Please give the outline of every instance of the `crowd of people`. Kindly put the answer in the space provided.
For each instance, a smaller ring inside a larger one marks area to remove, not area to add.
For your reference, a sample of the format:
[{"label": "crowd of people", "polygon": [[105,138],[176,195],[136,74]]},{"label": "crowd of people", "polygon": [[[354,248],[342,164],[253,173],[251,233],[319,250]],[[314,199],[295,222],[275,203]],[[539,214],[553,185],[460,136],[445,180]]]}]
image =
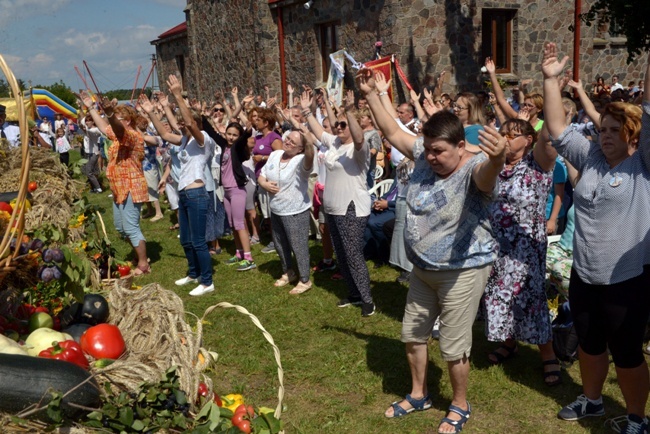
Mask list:
[{"label": "crowd of people", "polygon": [[[93,193],[103,192],[98,175],[104,169],[110,185],[116,229],[132,244],[137,260],[136,275],[151,272],[140,222],[143,204],[149,204],[151,221],[161,220],[161,193],[177,216],[180,242],[187,261],[187,270],[175,283],[180,286],[195,284],[189,295],[200,296],[214,291],[212,255],[222,254],[219,241],[228,231],[234,236],[235,254],[223,263],[243,272],[257,268],[251,252],[266,227],[273,241],[260,251],[278,254],[282,270],[274,286],[293,285],[290,294],[299,295],[312,289],[310,272],[335,271],[332,277],[344,280],[349,293],[337,307],[360,306],[364,318],[376,313],[367,261],[372,258],[379,267],[388,262],[400,271],[397,281],[409,284],[401,335],[411,373],[411,392],[388,408],[384,416],[394,418],[431,408],[432,400],[427,390],[428,340],[435,334],[454,389],[451,405],[437,432],[460,433],[473,411],[467,398],[473,325],[478,312],[484,318],[486,340],[499,344],[487,357],[491,364],[503,364],[517,354],[519,342],[538,346],[543,380],[549,387],[562,384],[561,367],[554,350],[548,302],[549,280],[561,296],[567,297],[578,338],[583,394],[559,412],[560,419],[573,420],[605,414],[601,394],[608,369],[609,350],[628,412],[624,434],[647,433],[645,413],[650,381],[642,347],[650,309],[650,110],[650,97],[642,91],[650,84],[650,58],[644,80],[624,88],[613,75],[610,87],[599,77],[588,92],[565,71],[567,59],[559,59],[554,43],[545,48],[541,69],[544,81],[539,91],[527,91],[529,79],[514,87],[508,99],[490,57],[484,61],[492,92],[447,94],[441,86],[410,93],[410,100],[397,105],[390,99],[391,81],[381,73],[364,68],[357,73],[357,93],[347,90],[340,104],[323,89],[304,85],[301,93],[289,86],[289,103],[284,107],[267,93],[266,98],[249,93],[240,101],[237,86],[227,96],[218,91],[212,101],[189,100],[176,75],[166,80],[171,97],[159,92],[126,106],[81,92],[79,126],[83,135],[84,171]],[[36,144],[56,149],[65,165],[70,147],[64,126],[42,121]],[[314,221],[322,239],[323,259],[311,269],[308,239]],[[15,133],[4,121],[4,107],[0,106],[3,138]],[[376,194],[376,182],[392,182],[384,194]],[[548,246],[548,235],[562,235],[562,239]]]}]

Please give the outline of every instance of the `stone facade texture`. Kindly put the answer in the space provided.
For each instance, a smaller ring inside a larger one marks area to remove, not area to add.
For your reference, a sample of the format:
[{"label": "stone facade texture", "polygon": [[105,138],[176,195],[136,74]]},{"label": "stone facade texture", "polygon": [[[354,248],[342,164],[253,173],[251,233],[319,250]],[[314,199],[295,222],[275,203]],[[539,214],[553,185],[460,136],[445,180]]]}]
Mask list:
[{"label": "stone facade texture", "polygon": [[[532,89],[541,89],[539,65],[545,42],[557,42],[561,53],[573,56],[573,33],[568,29],[573,22],[574,0],[498,0],[492,1],[470,0],[315,0],[309,10],[304,8],[304,0],[282,0],[269,2],[265,0],[188,0],[186,15],[188,30],[187,37],[186,86],[191,96],[210,100],[214,91],[238,85],[241,91],[251,87],[259,94],[264,85],[269,85],[272,94],[282,91],[278,19],[280,15],[284,34],[286,82],[295,88],[302,84],[316,85],[324,79],[319,39],[321,26],[330,23],[337,24],[337,49],[345,48],[358,62],[372,60],[375,41],[383,41],[382,55],[396,55],[411,84],[418,90],[424,85],[433,84],[442,70],[447,70],[444,92],[483,89],[486,77],[479,72],[484,60],[482,48],[482,14],[484,9],[510,9],[514,15],[512,23],[512,72],[501,77],[510,82],[528,78],[533,79]],[[608,83],[611,75],[618,74],[621,83],[641,80],[640,59],[628,65],[624,41],[609,36],[606,28],[582,26],[580,73],[583,83],[589,84],[602,74]],[[161,84],[169,70],[166,62],[159,70]],[[583,0],[583,10],[587,10],[593,0]],[[160,56],[165,48],[164,40],[157,47]],[[351,74],[345,84],[353,85]]]}]

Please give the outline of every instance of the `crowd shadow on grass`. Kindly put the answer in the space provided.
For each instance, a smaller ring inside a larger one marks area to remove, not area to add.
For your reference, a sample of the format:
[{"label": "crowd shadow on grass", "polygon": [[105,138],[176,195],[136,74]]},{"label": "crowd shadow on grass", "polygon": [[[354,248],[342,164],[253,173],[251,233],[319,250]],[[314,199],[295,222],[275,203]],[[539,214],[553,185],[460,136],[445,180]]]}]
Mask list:
[{"label": "crowd shadow on grass", "polygon": [[[475,370],[501,369],[510,380],[526,387],[552,399],[556,402],[558,411],[564,406],[574,401],[582,393],[582,385],[575,382],[571,376],[564,369],[561,375],[563,383],[557,386],[549,387],[543,381],[541,359],[537,347],[523,344],[519,344],[518,353],[514,358],[507,360],[498,367],[493,366],[489,361],[487,355],[501,344],[487,341],[484,332],[484,322],[478,320],[473,326],[473,344],[471,360]],[[596,433],[611,432],[603,428],[603,423],[608,418],[625,414],[625,409],[618,401],[603,393],[603,400],[606,411],[606,415],[601,418],[589,418],[576,422],[566,422],[570,423],[580,423],[584,428]],[[555,413],[548,417],[556,417]]]},{"label": "crowd shadow on grass", "polygon": [[[411,376],[409,367],[406,357],[404,343],[396,339],[363,333],[348,329],[334,326],[324,325],[322,330],[338,332],[366,342],[366,361],[368,369],[382,378],[382,392],[399,396],[404,396],[410,392],[410,380]],[[428,372],[428,388],[434,407],[443,410],[447,408],[449,404],[441,395],[439,386],[441,375],[448,375],[433,362],[429,361]],[[386,402],[386,409],[391,404]]]}]

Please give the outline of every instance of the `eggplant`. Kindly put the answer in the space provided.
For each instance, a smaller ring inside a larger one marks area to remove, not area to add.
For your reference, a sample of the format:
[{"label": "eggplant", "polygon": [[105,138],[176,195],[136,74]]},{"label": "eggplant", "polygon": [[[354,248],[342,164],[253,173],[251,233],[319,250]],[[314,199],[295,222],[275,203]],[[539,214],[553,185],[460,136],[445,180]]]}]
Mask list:
[{"label": "eggplant", "polygon": [[89,324],[84,324],[78,323],[80,324],[73,324],[66,328],[61,331],[70,335],[71,335],[76,342],[80,344],[80,339],[84,332],[92,326]]},{"label": "eggplant", "polygon": [[106,322],[109,316],[109,306],[107,300],[99,294],[85,294],[81,309],[80,318],[81,322],[93,325],[101,324]]},{"label": "eggplant", "polygon": [[59,315],[62,327],[65,328],[73,324],[80,322],[81,312],[82,305],[75,301],[61,312],[61,314]]}]

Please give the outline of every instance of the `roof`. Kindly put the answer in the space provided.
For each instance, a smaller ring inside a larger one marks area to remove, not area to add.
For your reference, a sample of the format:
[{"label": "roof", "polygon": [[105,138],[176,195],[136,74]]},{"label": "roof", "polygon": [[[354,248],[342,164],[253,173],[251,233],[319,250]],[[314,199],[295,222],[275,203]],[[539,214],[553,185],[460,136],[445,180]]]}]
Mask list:
[{"label": "roof", "polygon": [[159,42],[164,39],[170,38],[174,36],[180,35],[187,32],[187,22],[183,22],[159,35],[157,39],[153,41],[151,42],[155,43]]}]

